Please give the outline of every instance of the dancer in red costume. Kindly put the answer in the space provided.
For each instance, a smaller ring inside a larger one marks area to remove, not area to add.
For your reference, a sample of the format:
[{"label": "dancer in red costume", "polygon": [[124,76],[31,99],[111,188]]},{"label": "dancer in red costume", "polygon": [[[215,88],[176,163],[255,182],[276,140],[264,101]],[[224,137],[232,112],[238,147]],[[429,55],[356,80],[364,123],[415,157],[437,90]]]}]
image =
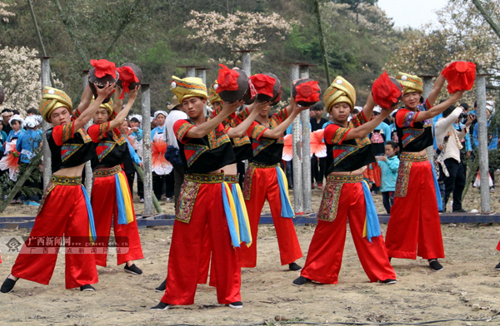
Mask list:
[{"label": "dancer in red costume", "polygon": [[461,98],[463,91],[459,91],[453,94],[451,98],[433,107],[433,105],[445,81],[444,75],[440,74],[424,104],[420,102],[423,91],[423,82],[419,77],[399,72],[397,78],[403,87],[403,99],[404,107],[396,113],[395,120],[401,152],[399,169],[393,205],[386,235],[386,245],[389,257],[409,259],[416,259],[417,255],[429,261],[430,268],[435,271],[443,270],[443,266],[438,262],[438,258],[445,258],[441,232],[436,191],[432,166],[427,157],[426,148],[433,145],[432,125],[431,119],[442,112]]},{"label": "dancer in red costume", "polygon": [[170,251],[165,293],[159,303],[151,310],[166,310],[172,305],[193,305],[199,275],[201,250],[204,242],[204,233],[209,232],[211,241],[213,268],[217,282],[217,301],[233,308],[243,308],[240,292],[241,280],[241,272],[235,248],[239,246],[233,219],[227,206],[229,188],[223,183],[224,177],[221,168],[235,161],[231,143],[222,124],[223,120],[236,110],[244,102],[224,103],[221,113],[209,121],[204,118],[203,111],[207,98],[207,89],[200,78],[188,77],[181,79],[173,77],[171,88],[190,119],[177,121],[174,125],[174,131],[179,142],[180,150],[186,173],[177,207]]},{"label": "dancer in red costume", "polygon": [[[232,194],[237,199],[235,203],[238,206],[239,218],[242,222],[248,220],[248,215],[245,202],[238,199],[242,197],[242,192],[239,183],[239,177],[237,169],[237,163],[246,160],[250,160],[253,156],[251,141],[245,131],[249,128],[259,113],[266,107],[270,105],[270,102],[253,102],[250,105],[250,114],[245,120],[241,121],[237,114],[233,113],[221,123],[228,129],[228,136],[230,137],[235,157],[235,162],[224,167],[225,182],[230,186]],[[210,261],[211,249],[210,239],[207,235],[203,246],[202,261],[200,265],[199,284],[206,284],[207,282]],[[212,118],[221,113],[223,101],[215,90],[216,88],[218,92],[225,91],[224,85],[220,87],[217,81],[210,87],[209,96],[209,100],[213,107]],[[240,84],[238,89],[245,88],[245,83],[251,88],[255,87],[245,78]],[[210,275],[210,286],[215,286],[216,283],[213,271]],[[249,241],[245,241],[247,246],[251,245],[251,238],[250,233],[243,236]],[[221,77],[223,72],[230,70],[224,66],[219,72],[219,77]],[[254,101],[256,94],[248,100]],[[241,73],[241,69],[236,71]],[[239,130],[243,132],[236,132]]]},{"label": "dancer in red costume", "polygon": [[[122,109],[121,89],[114,94],[114,105],[110,98],[100,105],[93,118],[94,123],[88,130],[88,134],[96,145],[97,159],[92,162],[94,181],[91,198],[94,215],[99,248],[95,255],[96,264],[103,267],[107,266],[107,255],[110,231],[112,224],[115,237],[118,265],[124,264],[124,271],[136,275],[142,274],[142,270],[134,264],[134,260],[143,258],[142,249],[134,210],[132,197],[124,171],[122,170],[123,156],[127,154],[128,146],[124,137],[118,128],[127,116],[137,96],[138,88],[124,91],[129,94],[129,100],[126,106]],[[115,64],[101,58],[97,63],[94,59],[90,61],[94,67],[89,73],[89,80],[103,83],[106,79],[117,80]],[[90,103],[92,95],[88,86],[82,98]],[[75,115],[82,114],[78,110]]]},{"label": "dancer in red costume", "polygon": [[[298,106],[292,98],[289,106],[278,111],[269,118],[270,104],[260,112],[252,126],[248,130],[248,134],[251,138],[253,150],[253,157],[250,161],[245,177],[243,192],[250,222],[253,242],[251,247],[241,247],[241,266],[251,268],[256,267],[257,261],[257,244],[258,228],[261,212],[266,198],[269,204],[277,236],[280,253],[281,265],[288,265],[290,270],[297,271],[302,269],[295,261],[303,256],[297,237],[293,222],[294,213],[289,200],[286,177],[279,165],[281,161],[284,142],[283,134],[300,112],[309,108]],[[280,84],[275,75],[259,74],[250,77],[256,89],[260,101],[269,101],[275,105],[279,101],[281,89],[280,85],[277,92],[275,86]],[[245,108],[242,113],[243,118],[249,114],[249,108]]]},{"label": "dancer in red costume", "polygon": [[[66,289],[78,287],[83,291],[94,290],[91,284],[97,283],[98,279],[94,255],[85,251],[90,248],[91,243],[96,237],[90,201],[84,187],[80,183],[85,162],[95,157],[95,150],[92,141],[85,131],[83,127],[93,116],[105,98],[114,91],[115,86],[108,83],[102,88],[97,89],[97,98],[80,117],[73,119],[70,114],[72,107],[71,99],[63,91],[48,87],[44,87],[40,108],[40,112],[43,118],[54,126],[45,133],[51,150],[53,176],[47,188],[30,236],[24,245],[12,269],[11,273],[2,285],[0,291],[4,293],[10,292],[19,278],[25,279],[43,284],[49,284],[55,265],[62,235],[64,235],[66,247]],[[82,106],[78,107],[83,110]]]},{"label": "dancer in red costume", "polygon": [[[142,270],[134,264],[134,260],[143,259],[143,254],[135,214],[132,197],[125,173],[122,169],[123,157],[129,149],[124,137],[118,128],[127,116],[137,96],[138,89],[129,92],[129,100],[126,106],[113,119],[113,108],[110,102],[101,105],[94,117],[94,124],[88,129],[88,133],[96,145],[97,158],[94,162],[94,182],[92,190],[92,204],[95,220],[98,242],[104,242],[103,247],[106,249],[112,225],[117,246],[117,265],[125,264],[124,271],[135,275],[142,275]],[[96,254],[96,264],[105,267],[107,258],[106,250]],[[115,96],[117,103],[114,107],[120,109],[121,101]]]},{"label": "dancer in red costume", "polygon": [[396,283],[396,275],[388,260],[385,246],[378,222],[378,218],[369,187],[363,180],[363,171],[369,163],[375,162],[373,151],[367,135],[391,113],[385,108],[380,115],[370,121],[375,103],[370,93],[362,112],[348,120],[356,101],[356,94],[352,85],[342,77],[337,77],[323,95],[325,106],[333,119],[333,123],[325,127],[324,136],[327,147],[327,180],[318,214],[318,222],[309,249],[306,263],[301,272],[301,276],[293,281],[294,285],[300,286],[312,281],[328,284],[337,284],[342,262],[343,250],[346,237],[346,225],[348,220],[356,249],[363,268],[371,282]]}]

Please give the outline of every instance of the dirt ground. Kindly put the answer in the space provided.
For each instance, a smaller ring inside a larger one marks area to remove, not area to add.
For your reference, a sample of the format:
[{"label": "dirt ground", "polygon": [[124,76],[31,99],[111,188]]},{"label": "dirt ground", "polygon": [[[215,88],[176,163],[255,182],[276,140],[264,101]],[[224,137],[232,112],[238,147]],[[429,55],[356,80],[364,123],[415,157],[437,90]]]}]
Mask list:
[{"label": "dirt ground", "polygon": [[[123,273],[123,266],[116,266],[116,258],[113,254],[108,258],[109,268],[98,268],[100,282],[95,285],[97,292],[83,292],[64,289],[64,256],[60,254],[50,286],[20,280],[11,294],[0,294],[2,315],[0,325],[171,325],[175,324],[212,325],[345,324],[343,325],[388,323],[393,324],[414,324],[444,320],[437,325],[500,325],[500,272],[493,269],[500,260],[500,252],[494,250],[500,238],[500,225],[442,224],[446,258],[442,260],[444,271],[431,272],[426,261],[393,259],[393,265],[398,275],[398,283],[392,286],[369,282],[358,260],[351,237],[347,238],[340,277],[337,285],[308,284],[297,288],[290,283],[300,274],[279,265],[278,248],[273,225],[260,225],[258,242],[258,266],[253,269],[242,269],[242,292],[243,310],[229,308],[217,304],[215,290],[207,285],[199,285],[194,306],[178,306],[166,311],[149,311],[150,307],[158,303],[162,294],[154,291],[166,276],[168,253],[172,231],[172,227],[157,227],[140,229],[145,259],[136,263],[145,272],[141,277]],[[298,236],[305,256],[314,231],[314,225],[296,226]],[[17,256],[2,252],[3,264],[0,264],[0,275],[2,279],[8,275]],[[480,209],[478,190],[471,188],[464,203],[466,209]],[[33,208],[12,205],[5,214],[34,216]],[[26,236],[30,233],[25,229],[9,230],[2,229],[0,237]],[[313,190],[313,209],[318,209],[321,191]],[[498,212],[500,208],[499,194],[493,193],[492,207]],[[162,207],[167,213],[173,211],[173,203],[163,203]],[[383,212],[380,196],[374,196],[379,212]],[[143,206],[137,203],[138,214]],[[385,235],[386,225],[381,226]],[[304,264],[304,257],[297,262]]]}]

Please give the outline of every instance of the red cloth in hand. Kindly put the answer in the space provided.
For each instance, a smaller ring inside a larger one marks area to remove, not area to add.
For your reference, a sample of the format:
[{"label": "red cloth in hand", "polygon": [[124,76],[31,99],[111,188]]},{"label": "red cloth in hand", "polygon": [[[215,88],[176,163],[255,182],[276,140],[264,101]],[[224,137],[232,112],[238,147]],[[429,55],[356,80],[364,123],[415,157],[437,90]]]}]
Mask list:
[{"label": "red cloth in hand", "polygon": [[383,108],[389,109],[395,104],[399,101],[402,95],[402,88],[397,86],[389,77],[385,70],[380,76],[374,83],[372,87],[372,92],[373,98],[376,103]]},{"label": "red cloth in hand", "polygon": [[476,73],[476,65],[471,62],[461,61],[457,61],[452,63],[446,68],[442,71],[442,75],[447,79],[448,83],[447,89],[450,94],[452,94],[458,91],[467,90],[472,89],[475,79]]}]

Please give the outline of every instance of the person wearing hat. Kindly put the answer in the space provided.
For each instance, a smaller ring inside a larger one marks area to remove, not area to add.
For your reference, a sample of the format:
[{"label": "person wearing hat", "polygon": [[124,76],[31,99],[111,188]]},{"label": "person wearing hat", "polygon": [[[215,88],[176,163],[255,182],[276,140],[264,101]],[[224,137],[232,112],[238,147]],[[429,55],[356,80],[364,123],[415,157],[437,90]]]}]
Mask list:
[{"label": "person wearing hat", "polygon": [[421,78],[410,74],[398,73],[397,79],[403,87],[403,98],[404,108],[399,109],[395,117],[401,155],[395,194],[386,236],[386,244],[389,256],[394,258],[415,259],[419,256],[428,260],[430,268],[435,271],[444,269],[437,259],[445,258],[440,223],[438,201],[439,190],[432,166],[427,156],[426,148],[433,145],[432,124],[432,119],[461,98],[463,91],[456,92],[448,99],[438,105],[433,106],[440,91],[444,84],[445,78],[442,74],[437,78],[432,90],[424,103],[420,102],[423,91],[423,83]]},{"label": "person wearing hat", "polygon": [[328,113],[332,115],[333,123],[325,127],[324,138],[327,145],[327,179],[317,217],[318,221],[309,249],[305,265],[301,272],[301,276],[293,281],[293,285],[300,286],[313,281],[325,284],[337,284],[341,266],[346,234],[346,225],[348,221],[356,249],[363,268],[371,282],[380,282],[388,284],[396,284],[396,275],[387,258],[387,254],[380,228],[376,211],[368,186],[363,180],[363,171],[367,165],[375,161],[370,141],[367,135],[390,114],[390,109],[383,109],[381,114],[372,119],[372,113],[375,103],[371,94],[361,112],[349,120],[356,102],[356,93],[354,87],[342,77],[338,76],[324,93],[323,98]]},{"label": "person wearing hat", "polygon": [[[19,162],[18,158],[19,154],[16,148],[16,144],[21,136],[22,137],[25,131],[22,126],[24,119],[19,115],[14,115],[10,118],[9,123],[11,130],[8,135],[5,144],[5,151],[2,159],[0,165],[0,169],[3,171],[9,172],[9,178],[13,181],[17,181],[17,177],[19,172]],[[20,193],[16,194],[11,203],[13,204],[18,203],[23,203],[20,197]]]},{"label": "person wearing hat", "polygon": [[[289,200],[287,179],[280,165],[284,143],[283,134],[300,112],[309,108],[309,106],[302,107],[296,104],[292,97],[290,105],[269,116],[272,105],[276,105],[281,95],[281,86],[277,77],[271,74],[257,74],[250,78],[257,92],[257,101],[271,102],[258,115],[254,122],[247,132],[252,142],[253,156],[249,161],[249,165],[245,175],[243,193],[250,223],[253,241],[251,247],[241,247],[241,267],[256,268],[257,260],[257,243],[258,229],[261,212],[267,198],[270,207],[279,247],[281,265],[288,265],[290,270],[297,271],[302,268],[295,261],[303,256],[297,237],[293,222],[294,213]],[[250,112],[248,106],[241,113],[245,118]]]},{"label": "person wearing hat", "polygon": [[[116,92],[114,98],[115,104],[111,100],[106,103],[102,103],[94,114],[93,125],[89,127],[87,132],[96,146],[97,159],[92,162],[94,180],[91,199],[95,222],[98,242],[103,242],[104,250],[95,254],[96,265],[107,267],[107,248],[110,232],[112,225],[117,245],[117,265],[125,264],[124,271],[131,274],[138,275],[142,274],[142,270],[134,264],[134,261],[143,258],[142,250],[131,192],[128,184],[126,175],[121,166],[129,150],[127,141],[118,128],[126,118],[137,96],[138,87],[129,92],[128,104],[115,115],[115,110],[118,111],[123,106],[119,97],[120,92]],[[125,252],[121,252],[120,242],[125,242]]]},{"label": "person wearing hat", "polygon": [[[91,284],[98,283],[98,278],[94,255],[87,251],[96,239],[93,216],[88,195],[81,183],[84,164],[95,157],[95,149],[91,139],[82,127],[90,121],[102,102],[114,89],[114,85],[107,84],[104,88],[98,88],[96,100],[77,119],[71,118],[72,101],[64,91],[49,87],[44,87],[40,107],[40,112],[44,120],[53,125],[46,133],[47,142],[51,150],[51,159],[53,175],[45,193],[29,238],[25,243],[18,256],[10,274],[0,288],[0,292],[9,293],[20,278],[47,285],[51,278],[57,258],[61,238],[64,234],[66,249],[65,260],[66,270],[66,289],[80,287],[81,291],[95,291]],[[55,243],[52,247],[49,242]]]},{"label": "person wearing hat", "polygon": [[[262,109],[266,108],[270,104],[267,102],[253,102],[250,106],[250,113],[245,119],[241,120],[237,113],[233,113],[225,119],[222,123],[227,130],[227,133],[231,140],[236,161],[223,167],[225,182],[230,188],[231,193],[235,201],[236,210],[239,222],[248,226],[246,228],[240,227],[240,234],[241,240],[245,242],[248,247],[252,243],[250,228],[248,222],[248,215],[246,207],[239,182],[240,178],[237,165],[242,161],[251,159],[253,155],[252,147],[250,139],[246,133],[247,130]],[[219,93],[227,90],[226,85],[219,85],[217,81],[210,87],[209,96],[209,100],[214,108],[210,118],[212,118],[221,113],[222,107],[224,102],[215,89],[216,88]],[[210,238],[205,236],[200,273],[198,283],[203,284],[207,283],[211,251]],[[247,77],[240,84],[235,92],[242,92],[249,87],[249,82]],[[210,273],[210,285],[216,286],[215,273]],[[241,69],[236,72],[242,73]]]},{"label": "person wearing hat", "polygon": [[[35,155],[41,150],[42,130],[37,128],[41,125],[41,121],[37,117],[37,115],[31,115],[26,117],[23,124],[26,129],[22,136],[17,139],[16,148],[20,155],[19,160],[21,166],[27,166]],[[35,206],[39,206],[40,196],[36,195],[21,195],[20,198],[24,205]],[[40,188],[40,180],[32,180],[30,178],[24,182],[24,187]]]},{"label": "person wearing hat", "polygon": [[[141,127],[142,121],[142,116],[137,114],[129,117],[129,123],[131,130],[130,137],[132,141],[131,143],[140,159],[142,160],[143,156],[143,131]],[[141,178],[137,178],[137,190],[140,201],[142,204],[144,201],[144,186],[143,182]]]},{"label": "person wearing hat", "polygon": [[3,131],[9,134],[12,129],[9,123],[9,121],[12,117],[14,114],[11,109],[6,108],[2,110],[1,114],[3,127]]},{"label": "person wearing hat", "polygon": [[171,243],[165,293],[160,302],[151,310],[164,310],[173,305],[193,305],[199,274],[201,250],[204,243],[204,235],[207,231],[211,239],[213,265],[212,269],[217,280],[217,302],[235,308],[242,308],[240,289],[241,285],[241,270],[236,250],[240,245],[238,227],[234,218],[228,186],[224,184],[224,175],[221,169],[236,160],[226,128],[222,125],[223,120],[236,110],[244,102],[224,103],[222,111],[212,119],[207,120],[203,112],[208,96],[206,87],[201,78],[189,77],[182,79],[172,76],[171,88],[189,117],[175,122],[174,128],[185,170],[184,180],[178,202]]},{"label": "person wearing hat", "polygon": [[[153,191],[158,201],[160,202],[164,187],[166,190],[166,202],[171,202],[174,195],[174,177],[172,172],[173,168],[170,164],[166,169],[164,165],[160,164],[160,166],[153,166]],[[165,122],[168,115],[166,111],[159,110],[154,113],[154,121],[156,121],[156,127],[151,132],[151,138],[152,146],[158,145],[162,142],[167,144],[171,141],[167,137],[167,132],[165,126]],[[157,148],[161,148],[163,152],[159,154],[160,158],[164,158],[167,146],[157,146]]]},{"label": "person wearing hat", "polygon": [[24,120],[22,116],[18,115],[14,115],[9,119],[9,124],[12,129],[9,133],[7,138],[7,142],[11,142],[14,140],[19,138],[25,132],[23,128],[22,127]]}]

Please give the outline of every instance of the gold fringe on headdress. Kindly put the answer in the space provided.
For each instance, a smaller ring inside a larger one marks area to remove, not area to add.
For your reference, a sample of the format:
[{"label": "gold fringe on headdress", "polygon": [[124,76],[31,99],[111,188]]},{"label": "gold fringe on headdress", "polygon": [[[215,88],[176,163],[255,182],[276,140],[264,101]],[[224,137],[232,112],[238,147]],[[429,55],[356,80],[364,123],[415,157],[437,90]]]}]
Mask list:
[{"label": "gold fringe on headdress", "polygon": [[200,97],[204,99],[208,99],[207,89],[201,78],[195,77],[188,77],[181,79],[175,76],[172,76],[171,87],[172,92],[175,94],[179,102],[182,103],[183,99],[191,97]]},{"label": "gold fringe on headdress", "polygon": [[340,76],[337,76],[330,86],[328,87],[323,96],[323,100],[327,111],[330,114],[332,106],[338,103],[344,102],[349,104],[352,110],[356,102],[356,92],[354,88],[347,80]]},{"label": "gold fringe on headdress", "polygon": [[403,87],[403,92],[404,94],[411,93],[418,93],[422,94],[423,92],[423,83],[422,79],[417,76],[399,72],[397,75],[396,79],[400,82]]},{"label": "gold fringe on headdress", "polygon": [[54,88],[45,86],[43,89],[42,96],[39,107],[39,111],[44,120],[50,123],[50,118],[51,114],[56,108],[63,107],[67,108],[71,112],[73,107],[71,99],[64,91]]},{"label": "gold fringe on headdress", "polygon": [[217,102],[221,102],[222,104],[223,100],[220,97],[218,93],[216,91],[218,84],[217,79],[211,86],[209,90],[209,94],[208,99],[210,103],[212,105]]}]

